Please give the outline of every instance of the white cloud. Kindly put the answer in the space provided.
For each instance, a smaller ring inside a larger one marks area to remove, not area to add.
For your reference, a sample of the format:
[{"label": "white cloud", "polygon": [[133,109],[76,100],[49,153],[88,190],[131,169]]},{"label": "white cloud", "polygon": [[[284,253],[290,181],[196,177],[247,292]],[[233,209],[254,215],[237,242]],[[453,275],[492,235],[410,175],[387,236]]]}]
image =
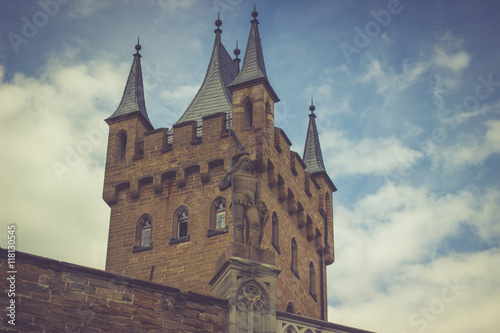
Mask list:
[{"label": "white cloud", "polygon": [[433,165],[438,166],[446,170],[455,170],[464,169],[465,167],[481,165],[489,158],[493,155],[500,153],[500,120],[489,119],[481,124],[486,130],[483,132],[460,132],[455,143],[447,145],[441,145],[436,147],[436,153],[432,155]]},{"label": "white cloud", "polygon": [[470,60],[470,56],[464,51],[460,51],[453,54],[448,54],[444,48],[440,47],[436,47],[435,51],[436,53],[434,60],[435,65],[439,67],[443,67],[451,70],[454,72],[460,72],[468,67]]},{"label": "white cloud", "polygon": [[70,19],[85,17],[88,17],[92,15],[97,15],[100,10],[111,4],[109,2],[96,0],[78,0],[80,1],[75,1],[71,3],[71,5],[65,15]]},{"label": "white cloud", "polygon": [[422,157],[422,153],[405,147],[400,140],[394,137],[382,138],[365,138],[352,140],[348,138],[340,131],[331,131],[320,135],[320,139],[322,146],[324,159],[328,169],[338,177],[349,175],[384,175],[399,167],[402,161],[410,156]]},{"label": "white cloud", "polygon": [[109,217],[109,209],[101,199],[104,170],[103,159],[106,153],[107,137],[107,125],[102,121],[116,109],[115,99],[123,92],[129,66],[95,61],[84,63],[68,64],[67,59],[51,59],[37,78],[17,73],[12,80],[2,83],[0,94],[2,109],[0,120],[2,125],[1,138],[1,150],[3,157],[1,178],[2,198],[2,220],[8,223],[16,223],[18,227],[18,240],[19,250],[94,267],[103,268]]},{"label": "white cloud", "polygon": [[[495,221],[500,211],[495,203],[500,197],[499,190],[488,189],[481,194],[475,189],[466,189],[454,195],[437,196],[422,187],[416,188],[409,186],[387,184],[376,192],[348,206],[336,206],[335,219],[336,261],[329,269],[329,299],[334,305],[329,308],[329,320],[339,323],[381,332],[471,332],[492,332],[499,320],[491,307],[500,295],[495,288],[500,269],[496,263],[500,260],[500,252],[498,248],[468,253],[452,253],[448,255],[437,251],[446,238],[455,236],[463,224],[475,226],[483,241],[494,246],[500,237],[500,229]],[[425,319],[422,311],[428,311],[433,318]],[[466,288],[457,287],[456,294],[450,286],[458,285]],[[482,331],[478,331],[477,322],[481,322]],[[359,313],[365,314],[361,319]]]},{"label": "white cloud", "polygon": [[357,81],[361,83],[372,83],[376,85],[376,89],[378,93],[387,97],[388,98],[397,95],[411,86],[416,83],[419,78],[424,74],[428,67],[424,62],[410,63],[406,62],[403,64],[401,73],[397,73],[391,68],[383,68],[382,64],[377,59],[373,59],[370,63],[366,72],[357,77]]}]

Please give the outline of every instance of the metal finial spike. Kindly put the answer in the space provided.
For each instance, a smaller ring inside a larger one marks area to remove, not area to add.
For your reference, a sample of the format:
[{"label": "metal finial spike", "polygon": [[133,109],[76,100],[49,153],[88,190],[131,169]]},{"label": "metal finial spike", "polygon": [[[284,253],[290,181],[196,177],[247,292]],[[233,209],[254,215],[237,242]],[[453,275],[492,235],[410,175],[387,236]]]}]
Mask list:
[{"label": "metal finial spike", "polygon": [[311,112],[312,114],[315,110],[315,107],[313,103],[313,98],[311,98],[311,104],[309,108],[309,109]]},{"label": "metal finial spike", "polygon": [[135,48],[137,52],[138,53],[141,49],[140,41],[140,37],[138,37],[138,41],[136,46],[135,47]]},{"label": "metal finial spike", "polygon": [[254,10],[251,15],[252,15],[253,18],[256,19],[258,15],[258,12],[256,10],[256,6],[254,2]]},{"label": "metal finial spike", "polygon": [[234,55],[235,53],[237,60],[240,53],[240,49],[238,47],[238,42],[236,39],[236,47],[234,51]]},{"label": "metal finial spike", "polygon": [[221,30],[219,29],[222,24],[222,21],[220,19],[220,12],[218,12],[218,17],[216,21],[215,22],[216,27],[217,25],[217,28],[216,32],[217,31]]}]

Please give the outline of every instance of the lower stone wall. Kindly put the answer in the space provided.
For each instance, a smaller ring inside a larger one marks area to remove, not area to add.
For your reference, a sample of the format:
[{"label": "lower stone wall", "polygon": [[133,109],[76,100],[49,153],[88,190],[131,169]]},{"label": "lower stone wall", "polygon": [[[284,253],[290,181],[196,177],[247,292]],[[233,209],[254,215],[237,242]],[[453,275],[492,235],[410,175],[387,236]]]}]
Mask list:
[{"label": "lower stone wall", "polygon": [[[207,332],[226,332],[228,301],[181,290],[145,281],[138,280],[98,270],[20,252],[15,253],[15,274],[7,273],[13,269],[8,268],[7,250],[0,248],[0,275],[3,282],[0,300],[2,311],[2,319],[0,323],[0,331],[5,332]],[[11,313],[15,314],[15,325],[11,325],[13,317]],[[14,310],[11,304],[11,299],[15,299]],[[8,278],[15,275],[15,280]]]}]

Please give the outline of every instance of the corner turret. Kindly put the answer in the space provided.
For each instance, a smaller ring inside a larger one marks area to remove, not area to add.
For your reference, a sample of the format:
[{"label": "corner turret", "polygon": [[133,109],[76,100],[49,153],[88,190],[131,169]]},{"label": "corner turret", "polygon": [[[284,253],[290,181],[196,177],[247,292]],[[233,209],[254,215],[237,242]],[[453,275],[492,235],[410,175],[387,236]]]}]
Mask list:
[{"label": "corner turret", "polygon": [[139,52],[142,49],[138,38],[138,42],[135,47],[136,51],[129,75],[120,104],[114,113],[108,118],[105,121],[109,124],[128,118],[135,116],[138,116],[146,128],[149,130],[153,129],[146,110],[145,103],[143,83],[142,72],[140,60],[141,56]]}]

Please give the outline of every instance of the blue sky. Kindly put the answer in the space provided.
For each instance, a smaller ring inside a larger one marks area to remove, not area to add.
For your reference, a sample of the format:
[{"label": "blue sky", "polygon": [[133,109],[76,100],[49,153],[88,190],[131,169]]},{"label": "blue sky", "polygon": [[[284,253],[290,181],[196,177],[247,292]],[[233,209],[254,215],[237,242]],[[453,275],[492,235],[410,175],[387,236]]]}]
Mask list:
[{"label": "blue sky", "polygon": [[[500,186],[498,168],[500,164],[500,44],[498,40],[500,3],[493,1],[388,1],[256,1],[268,79],[281,100],[275,107],[276,125],[283,128],[293,143],[292,149],[302,154],[308,118],[310,98],[314,98],[322,148],[327,171],[339,190],[334,196],[336,262],[328,268],[329,321],[381,332],[477,332],[496,332],[500,323],[498,317],[500,264]],[[46,2],[2,0],[0,4],[1,149],[2,157],[1,192],[2,245],[9,222],[18,224],[18,250],[98,268],[104,268],[110,208],[101,200],[108,127],[103,120],[114,112],[122,95],[138,35],[140,39],[147,111],[154,127],[171,127],[186,109],[203,80],[213,44],[216,14],[221,11],[223,43],[231,54],[237,39],[243,56],[254,2],[243,0],[190,1],[139,1],[55,0]],[[53,165],[66,165],[65,172],[55,170]]]}]

